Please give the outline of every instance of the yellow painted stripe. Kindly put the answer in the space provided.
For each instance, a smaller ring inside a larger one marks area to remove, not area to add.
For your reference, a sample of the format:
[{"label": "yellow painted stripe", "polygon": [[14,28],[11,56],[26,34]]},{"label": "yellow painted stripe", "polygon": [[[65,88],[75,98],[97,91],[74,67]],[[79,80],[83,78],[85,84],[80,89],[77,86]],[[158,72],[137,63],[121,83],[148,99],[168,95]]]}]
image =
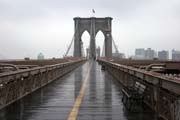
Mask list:
[{"label": "yellow painted stripe", "polygon": [[81,87],[78,97],[77,97],[72,110],[68,118],[68,120],[76,120],[79,110],[80,106],[82,102],[83,97],[84,97],[86,85],[90,74],[90,69],[91,71],[92,64],[90,64],[88,68],[89,68],[84,80],[84,81]]}]

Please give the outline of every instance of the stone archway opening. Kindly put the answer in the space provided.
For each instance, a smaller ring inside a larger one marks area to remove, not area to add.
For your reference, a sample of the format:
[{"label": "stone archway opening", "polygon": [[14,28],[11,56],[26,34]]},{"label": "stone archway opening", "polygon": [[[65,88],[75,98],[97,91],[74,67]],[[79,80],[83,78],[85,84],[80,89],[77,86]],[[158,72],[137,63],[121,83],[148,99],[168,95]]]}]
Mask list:
[{"label": "stone archway opening", "polygon": [[90,35],[88,31],[86,30],[82,33],[81,38],[81,39],[83,46],[82,53],[82,57],[90,58],[89,57],[89,47],[90,39]]},{"label": "stone archway opening", "polygon": [[96,39],[95,43],[96,41],[96,58],[98,58],[102,56],[103,58],[104,56],[103,52],[105,52],[103,50],[104,46],[103,48],[105,40],[105,36],[103,32],[101,31],[103,30],[99,30],[96,34],[95,41]]}]

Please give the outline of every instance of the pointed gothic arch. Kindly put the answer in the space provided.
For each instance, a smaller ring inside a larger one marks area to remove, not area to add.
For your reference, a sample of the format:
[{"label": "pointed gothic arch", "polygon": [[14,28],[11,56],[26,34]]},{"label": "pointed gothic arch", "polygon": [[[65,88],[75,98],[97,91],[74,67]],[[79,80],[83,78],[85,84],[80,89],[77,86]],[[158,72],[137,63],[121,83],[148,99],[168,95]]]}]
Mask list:
[{"label": "pointed gothic arch", "polygon": [[96,55],[97,57],[101,57],[102,56],[104,41],[105,43],[105,34],[101,31],[103,30],[99,30],[96,34],[95,38],[96,40],[95,39],[96,45]]},{"label": "pointed gothic arch", "polygon": [[82,50],[82,54],[84,52],[85,57],[89,58],[89,52],[87,51],[89,51],[88,47],[89,49],[90,38],[90,34],[86,29],[81,35],[81,40],[83,44],[84,50],[83,52]]}]

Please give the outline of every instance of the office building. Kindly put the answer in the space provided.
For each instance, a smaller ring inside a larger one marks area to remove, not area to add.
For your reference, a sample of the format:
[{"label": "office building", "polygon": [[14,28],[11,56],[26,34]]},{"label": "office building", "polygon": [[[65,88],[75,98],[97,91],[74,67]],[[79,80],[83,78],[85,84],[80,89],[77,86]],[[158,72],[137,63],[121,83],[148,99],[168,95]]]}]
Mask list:
[{"label": "office building", "polygon": [[139,48],[135,50],[135,59],[145,59],[145,49],[143,48]]},{"label": "office building", "polygon": [[163,51],[159,51],[158,54],[158,59],[161,60],[168,60],[169,58],[169,52],[164,50]]},{"label": "office building", "polygon": [[174,50],[173,48],[172,53],[172,60],[180,60],[180,51]]}]

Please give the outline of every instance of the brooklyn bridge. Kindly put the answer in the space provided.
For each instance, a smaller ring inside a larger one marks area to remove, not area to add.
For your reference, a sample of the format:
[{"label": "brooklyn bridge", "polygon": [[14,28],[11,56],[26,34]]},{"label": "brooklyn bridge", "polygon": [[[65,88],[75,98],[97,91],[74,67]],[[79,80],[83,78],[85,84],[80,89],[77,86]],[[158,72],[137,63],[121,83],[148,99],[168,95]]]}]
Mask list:
[{"label": "brooklyn bridge", "polygon": [[[180,61],[141,60],[121,59],[112,59],[112,47],[114,46],[118,52],[112,36],[112,17],[98,18],[94,17],[86,18],[74,17],[74,33],[73,38],[63,58],[59,58],[39,60],[33,60],[29,59],[23,60],[0,60],[0,119],[3,120],[155,120],[159,119],[170,120],[180,120]],[[96,48],[96,35],[98,31],[102,31],[104,38],[104,56],[102,57],[97,55]],[[83,56],[82,42],[81,37],[84,31],[88,32],[90,36],[89,48],[87,57]],[[69,51],[73,46],[73,56],[69,57]]]}]

